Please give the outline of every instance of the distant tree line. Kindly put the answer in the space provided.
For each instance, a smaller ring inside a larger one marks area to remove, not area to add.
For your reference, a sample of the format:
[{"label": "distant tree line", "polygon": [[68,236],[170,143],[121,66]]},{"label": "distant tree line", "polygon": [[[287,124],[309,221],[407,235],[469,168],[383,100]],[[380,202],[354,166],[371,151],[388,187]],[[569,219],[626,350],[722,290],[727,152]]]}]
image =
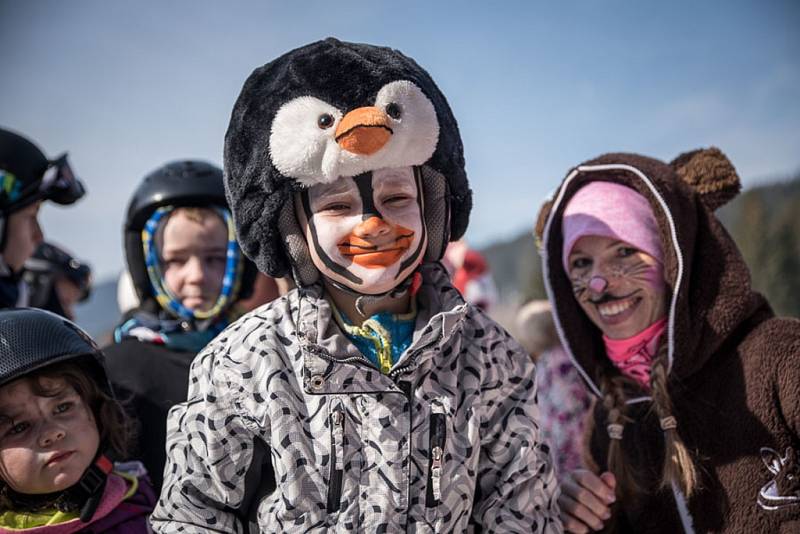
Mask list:
[{"label": "distant tree line", "polygon": [[800,317],[800,174],[791,180],[747,190],[731,203],[720,210],[720,216],[736,241],[751,271],[753,287],[767,297],[778,315]]}]

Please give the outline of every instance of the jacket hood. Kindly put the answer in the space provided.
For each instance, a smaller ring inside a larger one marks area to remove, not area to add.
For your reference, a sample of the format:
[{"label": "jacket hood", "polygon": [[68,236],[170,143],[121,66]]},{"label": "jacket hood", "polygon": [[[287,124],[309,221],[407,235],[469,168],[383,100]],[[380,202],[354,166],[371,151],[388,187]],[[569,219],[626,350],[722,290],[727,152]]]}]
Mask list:
[{"label": "jacket hood", "polygon": [[649,200],[658,225],[664,256],[665,279],[670,293],[666,337],[671,378],[684,380],[706,365],[737,327],[760,310],[764,313],[771,313],[765,299],[751,289],[749,271],[733,240],[714,214],[716,209],[739,193],[740,182],[735,170],[725,155],[715,148],[686,152],[668,164],[652,158],[634,154],[613,153],[604,155],[573,168],[540,212],[536,232],[541,241],[545,286],[554,308],[554,318],[561,341],[592,390],[600,396],[600,376],[619,373],[606,357],[601,332],[586,316],[573,296],[571,285],[562,265],[562,225],[564,209],[571,197],[582,187],[592,181],[615,182],[632,188]]}]

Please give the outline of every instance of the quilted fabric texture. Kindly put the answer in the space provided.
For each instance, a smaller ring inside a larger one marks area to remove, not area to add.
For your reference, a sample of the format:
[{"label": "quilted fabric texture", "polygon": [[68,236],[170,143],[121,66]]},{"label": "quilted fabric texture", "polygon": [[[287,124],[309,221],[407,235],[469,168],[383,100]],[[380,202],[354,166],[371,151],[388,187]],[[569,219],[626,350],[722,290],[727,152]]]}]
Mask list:
[{"label": "quilted fabric texture", "polygon": [[[296,291],[241,318],[198,356],[193,366],[188,401],[174,408],[169,417],[167,446],[170,454],[162,498],[151,519],[156,532],[243,532],[244,526],[264,532],[465,532],[470,522],[482,525],[484,532],[561,532],[556,501],[558,491],[547,447],[540,439],[533,364],[509,334],[476,309],[463,302],[439,264],[429,264],[422,270],[425,280],[420,293],[420,313],[412,344],[387,376],[376,370],[336,328],[329,306],[312,291]],[[264,459],[270,460],[275,480],[268,480]],[[441,469],[433,469],[438,457]]]}]

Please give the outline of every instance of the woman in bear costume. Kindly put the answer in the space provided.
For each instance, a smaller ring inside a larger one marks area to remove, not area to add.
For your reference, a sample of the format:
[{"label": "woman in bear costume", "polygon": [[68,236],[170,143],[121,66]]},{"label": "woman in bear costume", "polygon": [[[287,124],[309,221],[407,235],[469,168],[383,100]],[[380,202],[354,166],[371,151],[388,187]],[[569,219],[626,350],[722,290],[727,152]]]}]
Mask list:
[{"label": "woman in bear costume", "polygon": [[566,529],[576,533],[597,530],[644,533],[707,532],[797,532],[800,527],[800,485],[796,454],[800,441],[800,372],[796,363],[800,349],[800,320],[776,318],[765,299],[750,288],[750,274],[734,242],[713,212],[739,192],[740,182],[732,165],[718,148],[685,153],[669,164],[634,154],[608,154],[573,169],[541,212],[537,228],[542,239],[545,281],[561,340],[596,398],[588,452],[590,468],[564,477],[560,502]]}]

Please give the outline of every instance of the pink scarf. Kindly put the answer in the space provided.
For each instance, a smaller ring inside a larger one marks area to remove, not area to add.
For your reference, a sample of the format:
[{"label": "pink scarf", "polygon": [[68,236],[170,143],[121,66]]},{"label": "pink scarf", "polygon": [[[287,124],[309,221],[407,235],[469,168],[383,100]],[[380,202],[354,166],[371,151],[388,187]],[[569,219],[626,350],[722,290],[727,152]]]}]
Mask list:
[{"label": "pink scarf", "polygon": [[0,533],[4,533],[47,534],[71,534],[79,532],[108,515],[122,502],[128,490],[128,483],[121,477],[113,473],[109,475],[100,505],[91,520],[87,523],[83,523],[77,518],[61,523],[53,525],[47,525],[19,530],[0,527]]},{"label": "pink scarf", "polygon": [[646,390],[650,391],[650,368],[661,337],[666,328],[667,318],[666,317],[657,321],[639,333],[629,338],[623,339],[613,339],[603,336],[607,356],[618,369],[625,375],[633,379]]}]

